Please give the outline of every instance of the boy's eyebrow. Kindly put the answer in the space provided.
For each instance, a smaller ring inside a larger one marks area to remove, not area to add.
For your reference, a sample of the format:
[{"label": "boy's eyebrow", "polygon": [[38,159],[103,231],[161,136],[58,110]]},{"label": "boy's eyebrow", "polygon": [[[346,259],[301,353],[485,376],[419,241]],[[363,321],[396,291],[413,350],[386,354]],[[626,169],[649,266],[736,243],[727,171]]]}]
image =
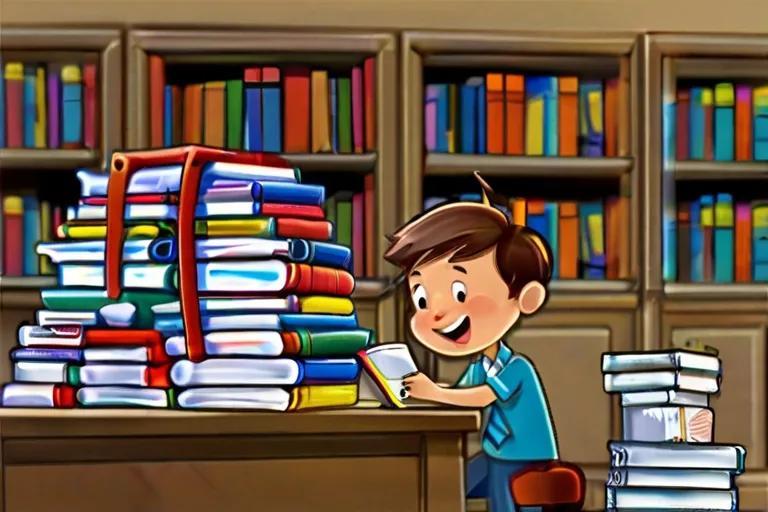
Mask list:
[{"label": "boy's eyebrow", "polygon": [[410,277],[414,277],[421,276],[420,272],[417,271],[413,271],[410,275]]},{"label": "boy's eyebrow", "polygon": [[461,273],[466,274],[468,274],[467,273],[466,269],[460,266],[454,264],[453,269]]}]

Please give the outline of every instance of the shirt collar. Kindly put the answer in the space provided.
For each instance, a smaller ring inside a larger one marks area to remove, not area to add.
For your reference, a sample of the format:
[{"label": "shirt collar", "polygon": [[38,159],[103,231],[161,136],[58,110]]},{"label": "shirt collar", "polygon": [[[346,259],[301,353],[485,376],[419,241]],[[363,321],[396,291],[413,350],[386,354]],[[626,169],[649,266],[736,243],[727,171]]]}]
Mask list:
[{"label": "shirt collar", "polygon": [[512,350],[503,342],[505,341],[499,341],[499,350],[495,360],[492,361],[482,354],[480,357],[480,361],[488,361],[489,365],[496,365],[502,367],[506,366],[511,359],[514,354]]}]

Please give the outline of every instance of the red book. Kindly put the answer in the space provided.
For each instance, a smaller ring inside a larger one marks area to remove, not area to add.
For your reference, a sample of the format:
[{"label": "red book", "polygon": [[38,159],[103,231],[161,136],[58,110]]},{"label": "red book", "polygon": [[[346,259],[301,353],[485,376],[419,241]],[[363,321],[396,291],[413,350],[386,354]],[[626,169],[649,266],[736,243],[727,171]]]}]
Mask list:
[{"label": "red book", "polygon": [[83,118],[84,134],[84,143],[87,148],[92,149],[96,149],[96,137],[98,121],[97,78],[97,68],[95,64],[85,64],[83,70],[83,74],[84,90],[83,94],[84,98],[83,104],[84,114]]},{"label": "red book", "polygon": [[310,153],[310,73],[307,67],[293,67],[284,70],[284,140],[283,149],[285,153]]},{"label": "red book", "polygon": [[23,205],[22,198],[18,196],[7,196],[3,198],[3,251],[4,263],[2,267],[6,276],[19,276],[23,275],[23,252],[21,248],[23,244]]},{"label": "red book", "polygon": [[52,227],[54,234],[58,234],[59,226],[61,226],[64,222],[62,207],[58,206],[53,209],[52,223]]},{"label": "red book", "polygon": [[263,216],[272,217],[293,217],[319,220],[323,220],[325,216],[323,208],[319,206],[271,203],[264,203],[261,207],[261,212]]},{"label": "red book", "polygon": [[160,332],[153,330],[125,329],[87,329],[84,333],[84,340],[83,345],[91,347],[100,346],[120,347],[141,346],[154,346],[163,347],[164,340]]},{"label": "red book", "polygon": [[353,270],[355,277],[365,277],[365,234],[364,193],[355,193],[352,199],[352,240],[353,262]]},{"label": "red book", "polygon": [[6,134],[6,144],[8,148],[23,148],[24,106],[23,89],[24,71],[22,63],[8,63],[5,67],[5,92]]},{"label": "red book", "polygon": [[165,67],[162,57],[152,54],[149,58],[149,79],[150,113],[150,146],[159,148],[164,146],[165,86]]},{"label": "red book", "polygon": [[[126,197],[126,204],[177,204],[179,200],[178,196],[173,194],[139,194],[135,195],[130,195]],[[81,204],[102,206],[108,204],[108,197],[87,197],[80,200]]]},{"label": "red book", "polygon": [[675,142],[676,160],[681,161],[689,160],[689,119],[690,97],[690,90],[681,88],[677,90],[676,113],[676,127]]},{"label": "red book", "polygon": [[333,230],[333,226],[331,222],[323,220],[310,220],[290,218],[276,218],[276,235],[280,238],[303,238],[308,240],[323,241],[327,241],[332,238]]},{"label": "red book", "polygon": [[287,271],[286,285],[282,292],[290,292],[300,294],[348,296],[352,294],[355,286],[354,277],[344,270],[313,266],[306,264],[286,263]]},{"label": "red book", "polygon": [[365,176],[364,183],[364,214],[365,220],[364,233],[365,241],[364,245],[365,251],[365,275],[368,277],[377,277],[376,266],[376,256],[375,252],[376,248],[375,237],[376,230],[375,221],[376,217],[375,212],[375,173],[370,173]]},{"label": "red book", "polygon": [[141,168],[183,164],[177,227],[177,238],[179,246],[179,294],[182,307],[182,317],[186,330],[185,337],[188,358],[195,362],[203,361],[206,356],[201,326],[196,261],[194,248],[195,240],[195,215],[203,166],[210,162],[233,163],[271,167],[276,175],[295,172],[285,160],[276,155],[263,153],[254,153],[195,146],[187,146],[151,151],[142,151],[113,154],[110,169],[107,210],[107,229],[105,259],[105,276],[107,297],[114,299],[120,298],[121,288],[124,221],[123,215],[126,203],[126,190],[132,175]]},{"label": "red book", "polygon": [[364,65],[364,93],[365,115],[365,149],[368,151],[374,151],[376,147],[375,112],[375,71],[376,59],[372,57],[365,60]]},{"label": "red book", "polygon": [[363,77],[363,73],[361,67],[355,67],[352,69],[351,82],[352,115],[352,129],[353,149],[354,153],[363,153],[365,145],[364,106]]},{"label": "red book", "polygon": [[714,160],[714,107],[711,103],[703,106],[704,114],[704,160]]}]

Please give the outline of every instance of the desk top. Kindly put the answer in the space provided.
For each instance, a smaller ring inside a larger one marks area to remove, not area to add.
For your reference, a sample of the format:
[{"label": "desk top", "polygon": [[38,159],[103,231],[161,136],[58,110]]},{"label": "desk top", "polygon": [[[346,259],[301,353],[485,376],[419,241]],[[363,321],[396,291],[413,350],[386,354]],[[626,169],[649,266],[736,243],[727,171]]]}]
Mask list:
[{"label": "desk top", "polygon": [[480,429],[480,413],[467,409],[447,409],[431,407],[399,410],[360,408],[338,410],[280,413],[234,412],[195,412],[164,410],[96,409],[55,410],[47,409],[0,409],[0,433],[3,438],[22,437],[78,437],[123,436],[199,435],[216,434],[239,435],[303,435],[340,433],[357,434],[413,433],[430,432],[474,432]]}]

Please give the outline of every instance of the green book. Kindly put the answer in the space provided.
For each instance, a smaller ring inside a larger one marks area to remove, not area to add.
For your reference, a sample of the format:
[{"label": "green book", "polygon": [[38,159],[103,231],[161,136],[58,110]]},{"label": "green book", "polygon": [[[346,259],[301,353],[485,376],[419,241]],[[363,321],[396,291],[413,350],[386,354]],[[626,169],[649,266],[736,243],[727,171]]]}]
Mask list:
[{"label": "green book", "polygon": [[340,197],[337,197],[336,210],[336,222],[335,226],[336,230],[336,242],[341,245],[344,245],[351,248],[352,246],[352,207],[351,194],[339,194]]},{"label": "green book", "polygon": [[338,147],[340,153],[352,153],[352,133],[351,82],[351,78],[338,78],[338,94],[337,98],[338,104]]},{"label": "green book", "polygon": [[328,221],[334,226],[333,233],[333,237],[331,241],[336,241],[337,237],[337,227],[336,229],[337,221],[336,213],[337,207],[337,199],[335,195],[330,197],[325,201],[324,208],[326,219]]},{"label": "green book", "polygon": [[230,80],[226,82],[226,113],[227,145],[227,149],[242,149],[243,141],[243,80]]},{"label": "green book", "polygon": [[311,333],[304,329],[296,329],[300,340],[300,357],[319,357],[342,356],[350,356],[355,354],[359,351],[365,349],[373,343],[373,332],[366,329],[358,329],[346,331],[336,331]]},{"label": "green book", "polygon": [[154,325],[154,315],[150,307],[155,305],[178,301],[178,294],[174,292],[152,291],[124,291],[117,300],[109,299],[105,290],[97,290],[50,289],[41,291],[42,302],[47,309],[55,311],[97,311],[106,305],[120,303],[131,303],[137,308],[132,328],[139,329],[152,329]]}]

